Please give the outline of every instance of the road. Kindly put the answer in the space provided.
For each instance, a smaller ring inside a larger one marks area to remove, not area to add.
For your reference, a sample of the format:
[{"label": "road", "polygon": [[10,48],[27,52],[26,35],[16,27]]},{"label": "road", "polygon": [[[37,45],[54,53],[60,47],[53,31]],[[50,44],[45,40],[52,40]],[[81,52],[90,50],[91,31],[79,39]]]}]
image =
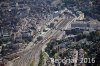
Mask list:
[{"label": "road", "polygon": [[[46,34],[45,38],[37,43],[37,44],[34,45],[36,46],[33,46],[28,50],[26,52],[22,52],[20,56],[15,60],[10,61],[12,62],[12,66],[29,66],[30,63],[33,59],[38,58],[39,60],[38,56],[39,58],[39,52],[42,50],[43,46],[47,44],[51,39],[59,37],[63,32],[61,31],[63,30],[55,29],[50,29]],[[68,25],[66,25],[72,22],[71,20],[69,23],[67,22],[61,21],[63,22],[58,22],[57,26],[60,27],[60,25],[62,29],[63,28],[70,26]],[[37,62],[36,60],[35,62]],[[35,66],[37,66],[36,64]]]}]

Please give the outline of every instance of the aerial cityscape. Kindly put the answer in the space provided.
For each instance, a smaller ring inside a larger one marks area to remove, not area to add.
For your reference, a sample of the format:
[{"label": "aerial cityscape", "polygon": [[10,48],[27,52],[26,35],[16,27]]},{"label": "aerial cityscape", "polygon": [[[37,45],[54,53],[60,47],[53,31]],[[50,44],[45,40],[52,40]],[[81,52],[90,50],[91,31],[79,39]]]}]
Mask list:
[{"label": "aerial cityscape", "polygon": [[100,66],[100,0],[0,0],[0,66]]}]

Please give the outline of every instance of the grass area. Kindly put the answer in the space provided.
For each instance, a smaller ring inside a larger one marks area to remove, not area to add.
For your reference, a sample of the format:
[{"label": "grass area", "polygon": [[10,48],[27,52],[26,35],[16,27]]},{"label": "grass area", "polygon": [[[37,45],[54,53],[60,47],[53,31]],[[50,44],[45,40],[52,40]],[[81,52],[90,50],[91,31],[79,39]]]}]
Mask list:
[{"label": "grass area", "polygon": [[57,58],[58,58],[58,53],[55,53],[54,57]]},{"label": "grass area", "polygon": [[46,52],[42,52],[41,50],[39,62],[38,66],[43,66],[43,65],[48,58],[48,54],[47,56]]},{"label": "grass area", "polygon": [[29,66],[34,66],[34,60],[33,60]]},{"label": "grass area", "polygon": [[38,66],[42,66],[44,57],[43,56],[43,52],[41,50],[39,62]]}]

